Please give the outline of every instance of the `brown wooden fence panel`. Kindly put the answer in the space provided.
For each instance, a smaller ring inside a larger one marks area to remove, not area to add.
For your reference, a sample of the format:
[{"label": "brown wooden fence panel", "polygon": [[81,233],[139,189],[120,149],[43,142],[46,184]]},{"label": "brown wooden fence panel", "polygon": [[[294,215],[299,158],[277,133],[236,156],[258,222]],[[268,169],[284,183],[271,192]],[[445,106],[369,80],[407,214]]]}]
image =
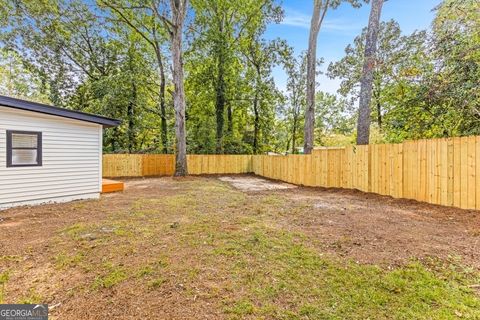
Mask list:
[{"label": "brown wooden fence panel", "polygon": [[103,156],[103,177],[139,177],[143,175],[142,168],[143,170],[143,155],[131,154],[108,154]]},{"label": "brown wooden fence panel", "polygon": [[[151,154],[142,155],[138,154],[107,154],[103,156],[103,177],[130,177],[153,176],[166,176],[174,174],[175,166],[175,155]],[[187,158],[189,173],[194,175],[199,174],[216,174],[239,173],[246,173],[253,172],[251,155],[188,155]]]},{"label": "brown wooden fence panel", "polygon": [[197,175],[202,174],[237,174],[253,172],[252,163],[252,155],[187,155],[187,161],[189,174]]},{"label": "brown wooden fence panel", "polygon": [[[413,199],[430,203],[470,209],[480,209],[480,137],[470,137],[409,141],[399,144],[391,144],[315,149],[311,155],[252,155],[187,155],[189,174],[236,174],[253,172],[258,175],[299,185],[329,187],[349,188],[401,198]],[[108,177],[129,177],[170,175],[174,173],[175,160],[173,155],[103,155],[103,176]]]},{"label": "brown wooden fence panel", "polygon": [[143,176],[162,176],[173,175],[175,170],[175,156],[173,155],[152,154],[142,155],[143,161],[143,169],[142,167]]},{"label": "brown wooden fence panel", "polygon": [[480,209],[480,137],[463,137],[461,138],[435,139],[412,141],[407,141],[401,144],[392,144],[361,146],[352,146],[344,148],[325,148],[317,149],[310,155],[266,156],[253,156],[253,171],[259,175],[301,185],[312,186],[351,188],[401,198],[413,199],[430,203],[470,209]]}]

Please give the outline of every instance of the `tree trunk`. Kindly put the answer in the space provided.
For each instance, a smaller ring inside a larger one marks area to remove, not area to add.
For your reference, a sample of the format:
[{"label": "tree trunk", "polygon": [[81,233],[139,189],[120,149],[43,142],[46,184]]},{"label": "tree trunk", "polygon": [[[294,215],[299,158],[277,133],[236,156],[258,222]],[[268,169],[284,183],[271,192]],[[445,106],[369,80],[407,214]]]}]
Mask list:
[{"label": "tree trunk", "polygon": [[375,63],[376,46],[381,12],[384,0],[372,0],[372,3],[367,32],[365,48],[364,61],[361,83],[359,107],[359,114],[357,126],[357,145],[365,145],[369,144],[370,126],[370,107],[372,94],[373,78]]},{"label": "tree trunk", "polygon": [[231,102],[227,101],[227,122],[228,120],[227,127],[227,131],[230,136],[233,134],[233,115],[232,106]]},{"label": "tree trunk", "polygon": [[185,116],[185,103],[184,80],[184,75],[182,55],[182,40],[183,26],[186,12],[186,8],[188,4],[188,0],[171,0],[171,4],[173,24],[171,35],[171,45],[173,69],[174,97],[175,121],[176,145],[176,161],[175,176],[183,176],[188,175],[186,151],[186,139]]},{"label": "tree trunk", "polygon": [[116,139],[118,136],[118,127],[114,127],[113,130],[113,135],[111,137],[111,143],[112,153],[115,153],[116,151]]},{"label": "tree trunk", "polygon": [[219,154],[223,153],[223,137],[224,115],[225,105],[226,101],[225,92],[226,88],[224,76],[224,58],[222,53],[220,53],[217,68],[218,66],[218,70],[216,86],[216,101],[215,105],[216,113],[216,152]]},{"label": "tree trunk", "polygon": [[317,39],[321,24],[329,5],[329,0],[325,0],[324,4],[322,0],[314,0],[314,9],[311,21],[307,57],[307,89],[306,96],[307,104],[305,113],[304,136],[304,153],[310,154],[313,148],[314,140],[315,111],[316,67],[317,57],[316,59]]},{"label": "tree trunk", "polygon": [[256,85],[254,99],[253,103],[254,115],[254,132],[253,149],[253,153],[257,155],[258,149],[258,139],[260,122],[259,113],[259,105],[258,107],[259,100],[260,88],[259,88],[261,80],[260,79],[261,76],[260,71],[260,67],[261,66],[257,65],[255,67],[257,72]]},{"label": "tree trunk", "polygon": [[135,137],[134,118],[134,103],[133,98],[134,100],[133,93],[132,92],[132,97],[131,97],[129,102],[128,103],[127,111],[128,121],[128,149],[129,153],[132,153],[135,147],[134,144]]},{"label": "tree trunk", "polygon": [[[127,108],[128,124],[128,150],[130,154],[135,150],[136,146],[135,121],[135,110],[137,101],[137,89],[135,80],[132,76],[131,81],[131,93],[128,104]],[[128,53],[129,57],[129,68],[131,73],[133,74],[134,69],[133,65],[133,61],[134,57],[132,56],[132,52],[133,46],[130,48]]]},{"label": "tree trunk", "polygon": [[259,123],[259,119],[258,100],[258,90],[255,94],[253,103],[254,115],[254,128],[253,147],[253,153],[256,154],[257,154],[258,150],[258,143]]},{"label": "tree trunk", "polygon": [[[216,101],[215,105],[216,115],[216,153],[220,154],[223,153],[223,138],[224,116],[225,106],[226,102],[226,98],[225,67],[225,44],[223,39],[217,42],[218,57],[217,66],[217,76],[215,88],[216,94]],[[219,33],[222,34],[224,33],[224,21],[223,19],[219,25]]]},{"label": "tree trunk", "polygon": [[297,125],[297,120],[298,116],[296,115],[294,115],[292,133],[292,154],[295,154],[296,144]]},{"label": "tree trunk", "polygon": [[159,66],[160,86],[160,90],[159,94],[160,98],[160,105],[161,125],[161,136],[163,151],[164,154],[168,153],[168,142],[167,127],[166,104],[165,96],[166,80],[164,67],[163,63],[163,59],[160,52],[160,49],[157,44],[155,47],[156,56],[157,58],[157,62]]},{"label": "tree trunk", "polygon": [[382,123],[381,104],[380,100],[381,98],[381,88],[380,79],[377,78],[379,77],[375,77],[375,71],[374,73],[374,78],[372,90],[373,98],[374,96],[376,104],[377,122],[378,126],[381,131],[382,127]]},{"label": "tree trunk", "polygon": [[382,129],[382,119],[381,108],[381,104],[378,96],[376,99],[377,115],[377,123],[380,130]]}]

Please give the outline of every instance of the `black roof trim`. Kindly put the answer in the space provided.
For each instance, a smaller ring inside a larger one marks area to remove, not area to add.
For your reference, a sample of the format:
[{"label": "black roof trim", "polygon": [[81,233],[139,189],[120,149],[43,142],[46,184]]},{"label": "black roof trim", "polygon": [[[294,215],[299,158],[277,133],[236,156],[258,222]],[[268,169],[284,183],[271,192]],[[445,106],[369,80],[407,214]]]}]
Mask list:
[{"label": "black roof trim", "polygon": [[13,108],[41,113],[51,115],[78,120],[94,123],[100,124],[106,128],[118,126],[122,121],[105,117],[87,113],[76,111],[66,109],[52,106],[29,101],[14,98],[0,95],[0,106],[4,106]]}]

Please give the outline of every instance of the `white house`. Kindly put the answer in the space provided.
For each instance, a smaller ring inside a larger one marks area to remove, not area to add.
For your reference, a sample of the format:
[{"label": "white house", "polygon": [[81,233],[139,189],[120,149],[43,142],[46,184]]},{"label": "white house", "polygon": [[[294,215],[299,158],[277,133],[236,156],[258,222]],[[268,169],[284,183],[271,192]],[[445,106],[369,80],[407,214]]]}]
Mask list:
[{"label": "white house", "polygon": [[27,205],[51,202],[62,202],[80,199],[99,198],[102,187],[102,129],[119,125],[120,121],[95,115],[64,109],[3,96],[0,96],[0,209],[21,205]]}]

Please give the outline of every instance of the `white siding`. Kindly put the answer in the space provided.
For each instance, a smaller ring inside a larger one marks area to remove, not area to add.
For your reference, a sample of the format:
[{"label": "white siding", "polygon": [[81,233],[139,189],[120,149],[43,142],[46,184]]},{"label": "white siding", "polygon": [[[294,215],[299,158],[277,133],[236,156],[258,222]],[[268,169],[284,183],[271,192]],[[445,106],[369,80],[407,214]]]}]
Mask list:
[{"label": "white siding", "polygon": [[[101,190],[101,175],[102,129],[101,125],[28,111],[24,111],[0,106],[0,209],[18,205],[68,201],[76,199],[98,198]],[[43,165],[36,167],[6,167],[6,130],[38,131],[42,133]]]}]

